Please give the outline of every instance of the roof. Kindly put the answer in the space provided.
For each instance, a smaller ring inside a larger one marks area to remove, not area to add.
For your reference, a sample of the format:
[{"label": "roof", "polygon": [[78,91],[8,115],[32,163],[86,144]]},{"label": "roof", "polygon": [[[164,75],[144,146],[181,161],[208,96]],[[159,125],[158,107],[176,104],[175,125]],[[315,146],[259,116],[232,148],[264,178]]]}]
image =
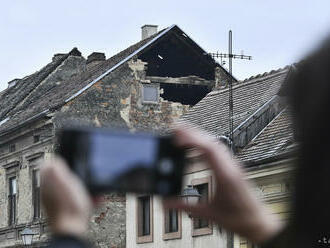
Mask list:
[{"label": "roof", "polygon": [[286,108],[271,121],[247,146],[236,154],[236,158],[242,161],[247,162],[254,162],[267,159],[293,150],[296,146],[296,143],[294,143],[294,135],[292,125],[292,117],[290,111]]},{"label": "roof", "polygon": [[[39,71],[19,81],[15,87],[9,88],[3,92],[0,92],[0,121],[7,120],[0,125],[0,134],[36,116],[41,116],[40,113],[46,113],[59,107],[78,96],[90,87],[129,60],[138,55],[158,41],[163,36],[172,30],[184,32],[179,27],[173,25],[160,31],[154,35],[131,46],[103,62],[100,63],[56,85],[49,85],[45,84],[41,85],[41,82],[65,60],[71,54],[65,54],[60,60],[50,63]],[[201,51],[202,49],[189,38],[191,42],[195,44]]]},{"label": "roof", "polygon": [[[239,82],[233,86],[233,92],[234,106],[233,110],[234,116],[234,129],[238,126],[254,113],[268,101],[278,93],[289,72],[289,67],[285,67],[285,68],[249,78],[249,79]],[[228,88],[225,89],[211,92],[197,104],[190,109],[185,115],[181,117],[181,120],[189,122],[216,136],[226,135],[229,131],[229,99],[228,101],[229,95]]]},{"label": "roof", "polygon": [[26,77],[22,79],[17,79],[15,86],[6,89],[0,93],[0,120],[2,120],[12,112],[17,105],[17,104],[27,97],[33,89],[34,89],[48,76],[67,58],[69,54],[68,54],[59,59],[55,60],[48,64],[40,70],[31,75]]}]

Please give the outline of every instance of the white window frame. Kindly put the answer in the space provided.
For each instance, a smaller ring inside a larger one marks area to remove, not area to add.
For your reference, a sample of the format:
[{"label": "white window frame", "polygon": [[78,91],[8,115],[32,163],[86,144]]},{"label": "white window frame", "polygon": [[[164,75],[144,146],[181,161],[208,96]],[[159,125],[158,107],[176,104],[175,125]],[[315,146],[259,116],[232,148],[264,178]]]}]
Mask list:
[{"label": "white window frame", "polygon": [[[135,217],[136,225],[136,243],[138,244],[149,243],[153,242],[153,227],[154,227],[153,223],[154,219],[153,206],[153,196],[151,195],[137,195],[136,200],[136,219]],[[139,227],[141,223],[139,221],[140,219],[139,214],[140,206],[139,199],[145,197],[149,197],[149,210],[150,218],[149,216],[150,221],[149,225],[150,231],[151,232],[147,235],[140,235],[139,232]]]},{"label": "white window frame", "polygon": [[[208,226],[207,227],[199,228],[195,228],[194,225],[194,218],[191,219],[192,229],[192,237],[194,237],[206,235],[212,235],[213,233],[213,225],[212,221],[209,220],[208,222]],[[191,185],[196,186],[204,184],[207,184],[208,188],[208,201],[210,202],[212,199],[213,189],[212,180],[212,176],[208,176],[206,177],[200,178],[196,178],[191,181]]]},{"label": "white window frame", "polygon": [[[143,83],[141,89],[141,91],[142,103],[147,104],[158,104],[159,102],[160,96],[160,92],[159,87],[158,85]],[[156,89],[157,91],[157,101],[150,101],[144,100],[144,87],[152,87]]]}]

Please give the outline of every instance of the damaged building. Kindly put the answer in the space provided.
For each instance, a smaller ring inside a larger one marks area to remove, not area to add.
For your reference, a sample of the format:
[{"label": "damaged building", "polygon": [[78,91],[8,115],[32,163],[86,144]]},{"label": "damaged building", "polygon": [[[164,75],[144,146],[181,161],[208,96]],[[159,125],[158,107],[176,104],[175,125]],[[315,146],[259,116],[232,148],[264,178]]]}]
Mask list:
[{"label": "damaged building", "polygon": [[[22,246],[21,233],[26,226],[36,233],[33,246],[37,247],[47,244],[49,230],[44,213],[40,206],[40,193],[39,162],[52,156],[57,148],[56,132],[64,126],[73,125],[126,128],[132,131],[141,130],[160,132],[167,129],[169,124],[180,117],[207,95],[212,89],[224,87],[230,77],[227,71],[219,65],[178,26],[173,25],[158,32],[155,25],[144,25],[142,29],[142,40],[108,59],[102,53],[94,52],[85,59],[76,47],[66,54],[55,54],[51,62],[33,74],[21,79],[15,79],[8,83],[8,88],[0,93],[0,247]],[[103,203],[93,214],[90,223],[90,236],[97,247],[125,247],[126,229],[126,195],[110,194],[104,196]]]}]

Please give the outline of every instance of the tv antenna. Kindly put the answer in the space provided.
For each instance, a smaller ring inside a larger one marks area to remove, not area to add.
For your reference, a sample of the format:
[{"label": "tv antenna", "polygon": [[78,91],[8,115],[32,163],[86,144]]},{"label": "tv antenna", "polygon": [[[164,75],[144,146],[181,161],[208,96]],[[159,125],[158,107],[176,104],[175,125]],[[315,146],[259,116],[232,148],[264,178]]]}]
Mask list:
[{"label": "tv antenna", "polygon": [[243,50],[240,55],[236,54],[233,54],[232,49],[232,32],[230,29],[229,33],[228,52],[229,53],[217,53],[219,52],[213,53],[207,53],[213,58],[220,58],[221,60],[221,65],[225,65],[225,61],[223,61],[224,58],[228,58],[229,64],[229,75],[230,73],[229,81],[229,85],[228,83],[229,88],[228,93],[229,91],[229,133],[230,147],[233,152],[233,131],[234,127],[233,120],[233,98],[232,77],[233,79],[232,72],[232,61],[233,59],[252,60],[252,56],[244,55]]}]

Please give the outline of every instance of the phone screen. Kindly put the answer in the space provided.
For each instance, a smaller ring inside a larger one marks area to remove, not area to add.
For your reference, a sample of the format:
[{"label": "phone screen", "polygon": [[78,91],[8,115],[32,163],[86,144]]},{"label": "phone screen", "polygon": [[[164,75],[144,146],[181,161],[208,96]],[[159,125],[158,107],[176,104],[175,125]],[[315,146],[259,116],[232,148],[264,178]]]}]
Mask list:
[{"label": "phone screen", "polygon": [[112,183],[122,177],[122,176],[134,171],[136,173],[150,169],[155,165],[157,157],[158,145],[158,140],[151,137],[137,137],[133,138],[130,136],[120,135],[105,135],[100,133],[96,133],[90,136],[89,163],[91,166],[90,171],[91,175],[98,184]]}]

